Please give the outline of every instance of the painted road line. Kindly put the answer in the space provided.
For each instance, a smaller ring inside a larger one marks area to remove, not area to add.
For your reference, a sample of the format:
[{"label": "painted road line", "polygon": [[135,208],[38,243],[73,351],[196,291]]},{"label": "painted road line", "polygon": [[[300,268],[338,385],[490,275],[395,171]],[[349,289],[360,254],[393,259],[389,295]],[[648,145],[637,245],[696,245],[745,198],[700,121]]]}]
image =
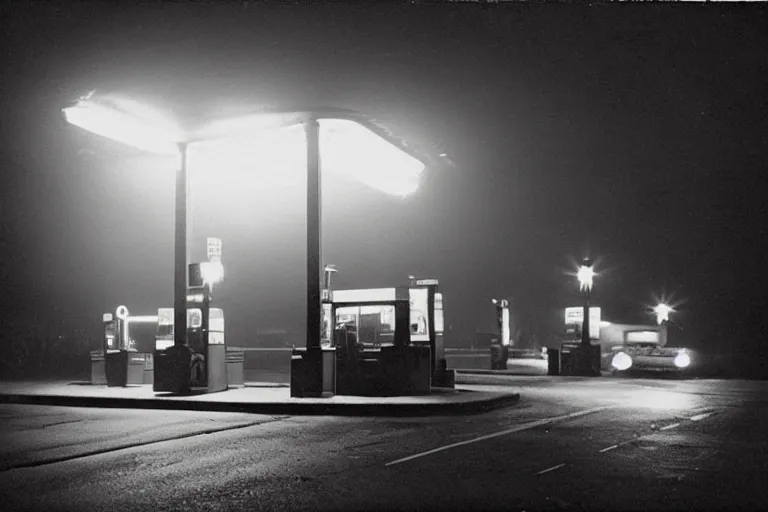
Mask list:
[{"label": "painted road line", "polygon": [[690,420],[695,421],[699,421],[704,419],[714,414],[714,411],[710,411],[712,412],[708,412],[696,415],[691,417]]},{"label": "painted road line", "polygon": [[615,406],[603,406],[575,412],[567,415],[548,418],[527,423],[505,430],[496,432],[471,439],[454,443],[416,454],[386,463],[385,466],[390,466],[405,462],[453,448],[470,444],[531,429],[541,426],[558,422],[565,421],[607,410]]},{"label": "painted road line", "polygon": [[659,430],[661,431],[663,430],[667,430],[678,427],[681,424],[679,423],[674,423],[660,428]]},{"label": "painted road line", "polygon": [[599,453],[603,453],[614,449],[618,448],[619,445],[617,444],[599,450]]},{"label": "painted road line", "polygon": [[554,471],[565,466],[567,464],[563,463],[560,463],[562,464],[557,465],[541,471],[537,472],[536,475],[541,475],[549,472]]}]

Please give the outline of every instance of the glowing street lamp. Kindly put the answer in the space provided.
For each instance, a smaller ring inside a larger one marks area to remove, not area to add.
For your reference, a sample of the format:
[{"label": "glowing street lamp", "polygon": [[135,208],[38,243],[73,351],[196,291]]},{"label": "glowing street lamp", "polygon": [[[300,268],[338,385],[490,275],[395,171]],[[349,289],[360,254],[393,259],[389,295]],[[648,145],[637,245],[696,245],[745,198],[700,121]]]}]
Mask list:
[{"label": "glowing street lamp", "polygon": [[[67,121],[86,130],[136,148],[160,155],[180,156],[180,165],[176,177],[175,272],[174,288],[175,328],[174,345],[184,345],[186,333],[186,311],[187,268],[189,258],[187,245],[188,173],[188,150],[196,148],[195,157],[221,167],[244,162],[255,171],[261,168],[272,168],[277,165],[270,147],[278,146],[275,134],[284,133],[289,138],[298,132],[291,127],[303,127],[303,137],[292,139],[289,155],[301,155],[300,145],[305,151],[307,211],[307,350],[319,350],[321,345],[321,280],[322,276],[321,225],[321,171],[326,170],[351,177],[387,194],[403,197],[416,191],[428,160],[357,112],[340,109],[314,109],[298,111],[261,112],[210,122],[184,129],[165,116],[135,101],[114,95],[95,98],[93,92],[62,111]],[[271,142],[259,146],[266,139]]]},{"label": "glowing street lamp", "polygon": [[675,310],[666,304],[661,303],[654,307],[654,312],[656,315],[657,322],[660,326],[665,322],[669,322],[669,314]]},{"label": "glowing street lamp", "polygon": [[210,286],[210,287],[223,281],[224,275],[224,268],[221,261],[200,262],[200,270],[203,283]]},{"label": "glowing street lamp", "polygon": [[580,284],[580,290],[588,292],[590,291],[593,285],[593,277],[596,275],[590,261],[586,258],[583,263],[580,267],[577,274],[577,278]]},{"label": "glowing street lamp", "polygon": [[666,346],[668,339],[668,327],[670,320],[670,313],[675,311],[672,307],[664,303],[658,303],[653,309],[656,316],[657,323],[660,327],[660,346]]},{"label": "glowing street lamp", "polygon": [[583,320],[582,323],[582,345],[586,347],[590,346],[590,319],[589,315],[590,305],[590,294],[593,284],[593,280],[595,273],[590,258],[585,258],[577,273],[577,278],[580,284],[580,290],[584,292]]}]

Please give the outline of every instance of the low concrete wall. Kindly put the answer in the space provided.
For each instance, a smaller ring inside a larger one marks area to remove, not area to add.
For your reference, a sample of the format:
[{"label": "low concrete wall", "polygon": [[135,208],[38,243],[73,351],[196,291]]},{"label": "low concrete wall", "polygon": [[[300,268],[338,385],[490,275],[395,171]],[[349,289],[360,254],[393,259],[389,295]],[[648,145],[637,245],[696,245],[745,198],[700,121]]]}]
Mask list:
[{"label": "low concrete wall", "polygon": [[290,373],[290,364],[292,348],[241,348],[244,353],[244,370],[266,370],[274,372],[281,372]]},{"label": "low concrete wall", "polygon": [[[459,370],[491,370],[491,359],[490,348],[487,349],[445,349],[445,355],[448,369]],[[547,372],[547,360],[542,358],[527,357],[531,351],[510,351],[510,356],[507,362],[507,371],[518,373],[522,375],[545,375]]]},{"label": "low concrete wall", "polygon": [[291,348],[242,348],[244,355],[244,378],[245,382],[256,382],[285,384],[290,382]]},{"label": "low concrete wall", "polygon": [[474,369],[491,370],[491,358],[490,349],[453,349],[445,348],[445,356],[448,369]]}]

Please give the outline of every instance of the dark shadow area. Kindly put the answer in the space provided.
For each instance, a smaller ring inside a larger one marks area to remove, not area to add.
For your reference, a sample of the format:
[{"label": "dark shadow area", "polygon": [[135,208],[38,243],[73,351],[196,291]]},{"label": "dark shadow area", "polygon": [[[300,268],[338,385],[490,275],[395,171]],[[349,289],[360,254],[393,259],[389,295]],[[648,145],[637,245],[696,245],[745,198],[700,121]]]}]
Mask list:
[{"label": "dark shadow area", "polygon": [[635,379],[673,380],[691,380],[695,378],[693,374],[684,372],[666,371],[636,370],[631,371],[617,373],[616,377],[623,377]]},{"label": "dark shadow area", "polygon": [[63,380],[90,381],[90,352],[92,348],[90,341],[72,338],[58,338],[54,339],[13,337],[0,340],[0,379],[9,381],[28,380],[42,381]]},{"label": "dark shadow area", "polygon": [[[158,392],[154,394],[156,398],[163,398],[180,397],[199,396],[209,393],[205,390],[192,390],[185,393]],[[134,387],[132,386],[125,386],[128,387]]]}]

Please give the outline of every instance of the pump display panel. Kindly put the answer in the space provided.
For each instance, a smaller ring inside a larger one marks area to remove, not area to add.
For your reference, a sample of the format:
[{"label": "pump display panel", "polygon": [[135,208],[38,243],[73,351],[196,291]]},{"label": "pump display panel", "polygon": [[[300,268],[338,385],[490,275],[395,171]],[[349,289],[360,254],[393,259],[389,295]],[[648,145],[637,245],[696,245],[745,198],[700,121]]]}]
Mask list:
[{"label": "pump display panel", "polygon": [[429,300],[428,289],[424,288],[409,289],[410,303],[410,319],[411,341],[418,342],[430,342],[429,323]]}]

